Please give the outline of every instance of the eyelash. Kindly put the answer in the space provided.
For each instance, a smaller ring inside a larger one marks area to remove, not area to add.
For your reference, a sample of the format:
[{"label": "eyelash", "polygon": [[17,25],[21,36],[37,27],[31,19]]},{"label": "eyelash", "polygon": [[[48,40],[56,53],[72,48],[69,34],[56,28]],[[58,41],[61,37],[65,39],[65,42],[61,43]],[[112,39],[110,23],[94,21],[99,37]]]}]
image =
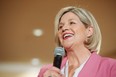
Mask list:
[{"label": "eyelash", "polygon": [[[77,24],[74,22],[69,22],[70,26],[72,24]],[[63,26],[62,25],[58,27],[58,30],[60,30]]]},{"label": "eyelash", "polygon": [[70,22],[70,24],[75,24],[75,22]]},{"label": "eyelash", "polygon": [[59,30],[64,26],[59,26],[58,29]]}]

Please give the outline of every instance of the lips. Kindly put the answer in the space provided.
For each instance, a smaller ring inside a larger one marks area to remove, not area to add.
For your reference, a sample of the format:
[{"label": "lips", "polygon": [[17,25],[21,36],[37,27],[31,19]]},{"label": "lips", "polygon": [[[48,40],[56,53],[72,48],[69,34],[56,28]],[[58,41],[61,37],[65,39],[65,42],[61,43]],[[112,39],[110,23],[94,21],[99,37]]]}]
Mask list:
[{"label": "lips", "polygon": [[64,35],[63,33],[63,37],[62,35],[63,39],[67,39],[73,36],[75,34],[69,33],[65,33]]}]

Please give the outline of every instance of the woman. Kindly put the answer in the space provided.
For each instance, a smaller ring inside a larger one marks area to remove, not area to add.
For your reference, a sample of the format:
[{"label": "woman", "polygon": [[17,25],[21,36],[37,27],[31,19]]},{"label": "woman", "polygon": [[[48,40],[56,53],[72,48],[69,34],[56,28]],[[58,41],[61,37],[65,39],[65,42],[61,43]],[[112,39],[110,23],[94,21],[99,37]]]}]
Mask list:
[{"label": "woman", "polygon": [[63,58],[61,66],[61,69],[59,69],[53,66],[52,64],[50,65],[45,66],[41,69],[38,77],[116,77],[116,60],[99,56],[97,53],[99,53],[101,44],[101,33],[98,25],[95,19],[90,12],[87,11],[81,8],[70,6],[71,7],[66,7],[60,10],[56,17],[55,22],[55,29],[56,41],[57,45],[64,48],[66,52],[66,56]]}]

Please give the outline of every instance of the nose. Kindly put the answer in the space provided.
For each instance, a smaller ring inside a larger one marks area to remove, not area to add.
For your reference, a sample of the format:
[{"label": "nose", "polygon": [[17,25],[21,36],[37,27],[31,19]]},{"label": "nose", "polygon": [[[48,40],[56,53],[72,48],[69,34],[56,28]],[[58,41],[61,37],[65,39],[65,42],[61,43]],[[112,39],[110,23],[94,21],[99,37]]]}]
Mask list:
[{"label": "nose", "polygon": [[65,25],[64,25],[62,29],[62,32],[64,32],[68,30],[69,30],[69,26]]}]

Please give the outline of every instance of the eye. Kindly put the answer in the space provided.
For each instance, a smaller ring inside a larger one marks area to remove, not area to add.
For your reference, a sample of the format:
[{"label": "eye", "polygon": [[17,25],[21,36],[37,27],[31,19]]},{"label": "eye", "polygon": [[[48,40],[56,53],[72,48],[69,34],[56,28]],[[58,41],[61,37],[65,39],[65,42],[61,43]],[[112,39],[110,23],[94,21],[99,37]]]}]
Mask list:
[{"label": "eye", "polygon": [[62,29],[63,26],[61,25],[59,25],[58,30]]},{"label": "eye", "polygon": [[71,20],[70,25],[75,24],[76,24],[76,23],[72,21]]},{"label": "eye", "polygon": [[64,24],[65,23],[59,23],[58,28],[58,30],[62,29],[62,28]]}]

